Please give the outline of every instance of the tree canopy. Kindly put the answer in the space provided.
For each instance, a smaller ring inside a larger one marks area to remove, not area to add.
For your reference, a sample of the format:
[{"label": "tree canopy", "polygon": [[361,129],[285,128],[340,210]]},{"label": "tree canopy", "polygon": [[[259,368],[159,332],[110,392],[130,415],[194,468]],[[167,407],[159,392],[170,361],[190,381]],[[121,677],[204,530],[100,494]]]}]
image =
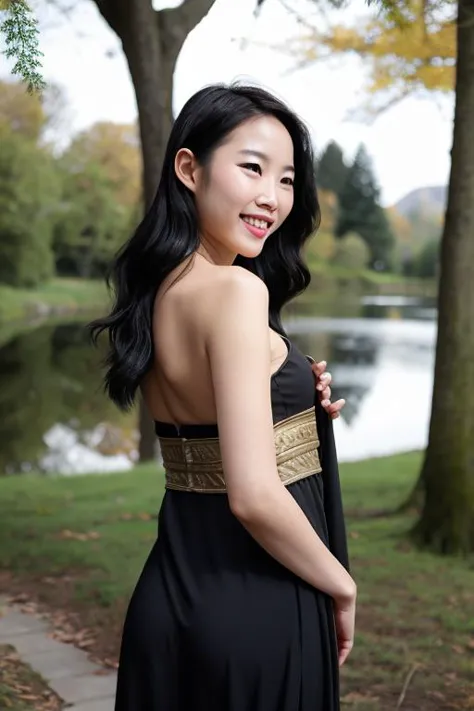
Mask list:
[{"label": "tree canopy", "polygon": [[369,115],[373,115],[411,94],[444,93],[452,91],[454,87],[456,56],[456,29],[455,16],[457,3],[453,0],[406,0],[402,2],[380,1],[367,2],[378,6],[379,11],[359,19],[355,24],[344,23],[343,19],[327,24],[312,25],[309,21],[304,23],[301,33],[290,42],[286,48],[298,61],[298,66],[306,66],[321,59],[350,53],[358,55],[368,62],[370,73],[367,87],[368,95],[365,108]]}]

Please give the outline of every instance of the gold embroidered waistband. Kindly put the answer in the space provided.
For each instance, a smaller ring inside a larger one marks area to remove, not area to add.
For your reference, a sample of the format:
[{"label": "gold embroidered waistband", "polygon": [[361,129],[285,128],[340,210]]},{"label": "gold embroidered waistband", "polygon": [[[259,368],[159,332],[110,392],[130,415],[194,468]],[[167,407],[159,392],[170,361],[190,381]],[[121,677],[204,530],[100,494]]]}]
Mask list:
[{"label": "gold embroidered waistband", "polygon": [[[226,493],[226,486],[218,438],[210,438],[192,439],[159,437],[167,488],[177,490],[206,493]],[[304,411],[277,423],[274,427],[274,436],[278,474],[284,485],[288,485],[308,476],[321,471],[317,447],[319,446],[314,407]]]}]

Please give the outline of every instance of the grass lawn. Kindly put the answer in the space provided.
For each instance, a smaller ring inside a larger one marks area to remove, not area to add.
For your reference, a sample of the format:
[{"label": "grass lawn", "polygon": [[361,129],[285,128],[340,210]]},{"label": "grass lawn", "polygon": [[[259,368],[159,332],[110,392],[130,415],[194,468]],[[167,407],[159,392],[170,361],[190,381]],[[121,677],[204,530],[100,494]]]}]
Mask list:
[{"label": "grass lawn", "polygon": [[[419,468],[421,455],[415,453],[341,466],[353,572],[360,588],[356,646],[343,672],[343,708],[352,711],[441,711],[445,709],[474,709],[474,569],[472,563],[460,559],[440,558],[413,550],[405,535],[413,521],[411,515],[374,515],[383,508],[394,509],[410,490]],[[32,475],[0,479],[0,590],[20,594],[56,611],[57,625],[67,626],[67,634],[93,638],[92,652],[112,663],[116,660],[123,613],[134,583],[155,538],[157,512],[163,492],[163,474],[154,466],[140,466],[130,473],[51,479]],[[399,704],[404,686],[407,691]]]},{"label": "grass lawn", "polygon": [[38,316],[83,310],[88,310],[98,312],[107,310],[108,297],[104,281],[95,280],[86,280],[74,278],[56,278],[37,288],[29,290],[12,288],[4,285],[0,285],[0,326],[13,321],[18,321]]},{"label": "grass lawn", "polygon": [[326,290],[328,289],[328,282],[332,282],[336,289],[348,283],[354,282],[363,290],[371,293],[390,294],[423,297],[435,297],[437,289],[437,285],[435,279],[423,279],[416,277],[406,277],[398,273],[384,272],[377,272],[370,269],[345,267],[326,262],[309,255],[308,263],[315,285],[322,280]]}]

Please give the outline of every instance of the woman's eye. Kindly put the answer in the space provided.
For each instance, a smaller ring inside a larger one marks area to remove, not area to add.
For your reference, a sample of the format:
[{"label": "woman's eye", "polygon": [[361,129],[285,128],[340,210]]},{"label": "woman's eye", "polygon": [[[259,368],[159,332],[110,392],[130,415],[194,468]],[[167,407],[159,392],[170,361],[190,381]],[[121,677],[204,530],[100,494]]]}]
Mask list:
[{"label": "woman's eye", "polygon": [[292,186],[294,185],[294,181],[293,179],[289,177],[286,177],[282,179],[282,183],[286,185]]},{"label": "woman's eye", "polygon": [[249,170],[250,170],[259,174],[261,174],[261,168],[259,164],[253,163],[246,163],[241,166],[242,167]]}]

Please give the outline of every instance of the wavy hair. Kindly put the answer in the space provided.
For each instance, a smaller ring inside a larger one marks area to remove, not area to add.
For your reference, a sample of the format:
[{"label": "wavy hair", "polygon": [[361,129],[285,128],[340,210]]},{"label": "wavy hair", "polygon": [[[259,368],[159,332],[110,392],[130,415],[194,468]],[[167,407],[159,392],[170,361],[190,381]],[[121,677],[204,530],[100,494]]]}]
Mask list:
[{"label": "wavy hair", "polygon": [[295,171],[293,208],[285,221],[266,243],[257,258],[236,257],[235,263],[253,272],[265,282],[269,291],[269,322],[272,328],[285,336],[280,315],[283,306],[307,287],[310,281],[310,273],[302,257],[302,248],[306,240],[319,227],[320,213],[315,182],[312,143],[306,126],[283,102],[261,88],[253,86],[220,84],[206,87],[191,97],[181,111],[172,128],[165,153],[159,185],[153,202],[133,235],[118,252],[111,266],[107,282],[114,292],[114,303],[110,314],[89,324],[90,333],[95,344],[103,331],[108,332],[109,348],[106,359],[105,390],[109,396],[122,410],[132,407],[141,380],[153,364],[152,314],[156,294],[163,281],[171,272],[196,251],[199,245],[198,217],[193,195],[176,176],[174,162],[177,152],[184,147],[192,151],[200,165],[204,166],[210,162],[213,153],[233,130],[249,119],[266,115],[273,116],[285,126],[293,142]]}]

